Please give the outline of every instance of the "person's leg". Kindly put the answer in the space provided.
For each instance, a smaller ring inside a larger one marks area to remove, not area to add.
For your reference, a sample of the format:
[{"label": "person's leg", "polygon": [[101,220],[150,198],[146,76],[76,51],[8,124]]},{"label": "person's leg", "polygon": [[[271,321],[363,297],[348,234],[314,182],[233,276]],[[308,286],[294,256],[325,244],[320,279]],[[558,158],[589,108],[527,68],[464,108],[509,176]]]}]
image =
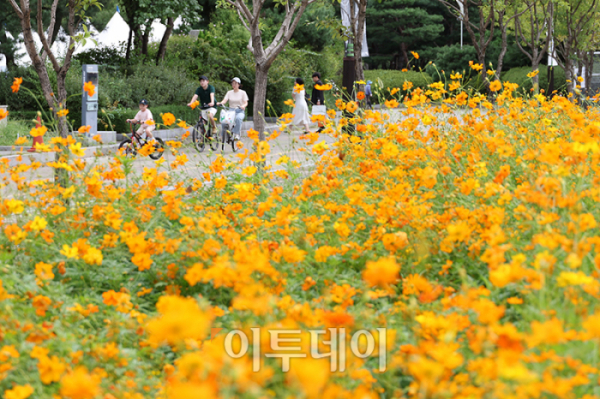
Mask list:
[{"label": "person's leg", "polygon": [[240,113],[236,113],[235,120],[235,124],[234,131],[233,133],[235,138],[238,140],[241,138],[241,131],[243,122],[245,118],[245,114],[242,112],[238,112]]},{"label": "person's leg", "polygon": [[223,123],[221,125],[220,135],[221,133],[221,140],[223,140],[225,142],[227,139],[227,135],[228,125]]},{"label": "person's leg", "polygon": [[209,118],[208,118],[213,127],[213,131],[217,132],[217,127],[215,117],[217,110],[214,108],[207,109]]},{"label": "person's leg", "polygon": [[147,140],[153,140],[154,138],[153,133],[152,133],[155,128],[155,126],[153,125],[151,126],[146,126],[146,130]]}]

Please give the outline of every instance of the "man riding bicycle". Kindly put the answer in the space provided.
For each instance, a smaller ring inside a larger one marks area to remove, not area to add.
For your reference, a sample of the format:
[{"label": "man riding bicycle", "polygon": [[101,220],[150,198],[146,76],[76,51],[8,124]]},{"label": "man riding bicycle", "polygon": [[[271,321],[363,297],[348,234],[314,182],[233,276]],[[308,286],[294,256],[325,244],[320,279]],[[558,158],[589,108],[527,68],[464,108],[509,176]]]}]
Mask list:
[{"label": "man riding bicycle", "polygon": [[187,105],[191,107],[196,100],[199,100],[201,107],[209,106],[210,107],[206,109],[202,108],[202,116],[209,120],[211,124],[214,132],[216,129],[216,123],[214,117],[217,111],[215,107],[215,88],[209,84],[209,80],[206,76],[202,75],[200,78],[200,87],[198,87],[191,101]]}]

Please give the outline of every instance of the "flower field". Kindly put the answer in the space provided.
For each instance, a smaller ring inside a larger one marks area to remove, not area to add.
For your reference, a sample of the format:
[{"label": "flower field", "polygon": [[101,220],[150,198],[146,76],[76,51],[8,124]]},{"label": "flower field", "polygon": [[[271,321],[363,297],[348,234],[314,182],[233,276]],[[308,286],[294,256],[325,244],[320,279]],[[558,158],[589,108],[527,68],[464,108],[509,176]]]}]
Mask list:
[{"label": "flower field", "polygon": [[[52,139],[63,156],[52,165],[70,172],[67,186],[25,179],[22,174],[41,165],[0,165],[0,171],[20,187],[11,198],[0,198],[0,393],[7,399],[44,398],[86,399],[197,398],[600,398],[599,342],[600,336],[600,207],[600,114],[596,108],[586,109],[562,97],[513,98],[514,85],[506,84],[496,92],[495,104],[463,92],[446,99],[443,86],[395,92],[399,97],[385,102],[389,109],[405,103],[402,120],[391,124],[388,112],[363,111],[354,103],[336,105],[356,115],[350,120],[327,120],[326,133],[340,139],[329,147],[315,133],[302,137],[306,151],[313,154],[317,167],[306,177],[297,172],[298,165],[285,157],[259,171],[256,166],[269,152],[277,134],[243,151],[235,163],[216,155],[204,175],[205,181],[192,181],[182,170],[187,158],[178,152],[180,143],[169,143],[177,158],[172,164],[159,161],[137,178],[131,171],[131,161],[118,155],[106,166],[87,164],[76,156],[80,149],[73,139]],[[298,341],[272,346],[272,331],[283,331]],[[352,122],[361,136],[342,135],[342,128]],[[284,373],[282,353],[294,355]],[[317,341],[310,332],[324,331]],[[242,337],[250,339],[245,352]]]}]

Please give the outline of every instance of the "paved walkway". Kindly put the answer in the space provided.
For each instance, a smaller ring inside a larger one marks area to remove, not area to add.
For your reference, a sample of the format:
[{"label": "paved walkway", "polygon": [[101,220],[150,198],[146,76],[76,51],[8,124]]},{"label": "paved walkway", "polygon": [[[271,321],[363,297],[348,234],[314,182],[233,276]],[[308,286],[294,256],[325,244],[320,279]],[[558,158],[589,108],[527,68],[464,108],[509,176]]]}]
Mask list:
[{"label": "paved walkway", "polygon": [[[186,154],[189,161],[183,166],[173,170],[170,165],[177,157],[170,151],[166,151],[163,157],[165,161],[163,167],[171,173],[185,173],[188,177],[204,180],[202,174],[209,170],[209,166],[220,154],[230,161],[239,161],[246,148],[251,154],[253,141],[247,137],[242,137],[243,148],[234,153],[230,145],[225,145],[224,151],[213,151],[207,146],[202,153],[198,152],[188,139],[182,148],[178,149],[179,155]],[[267,158],[267,164],[272,166],[273,170],[282,169],[274,162],[284,155],[292,160],[309,167],[313,165],[314,157],[311,153],[309,146],[306,152],[307,147],[300,130],[296,130],[292,133],[283,133],[274,140],[269,141],[271,151]],[[54,154],[36,154],[35,160],[30,157],[30,153],[24,153],[19,161],[15,155],[11,156],[11,165],[20,164],[29,165],[33,162],[39,162],[45,164],[54,160]],[[43,166],[34,171],[27,171],[20,174],[28,181],[54,179],[54,168]],[[108,168],[116,150],[116,145],[104,147],[106,155],[97,157],[87,157],[83,160],[89,165],[104,165]],[[140,177],[146,167],[156,167],[156,162],[148,157],[137,156],[133,163],[133,174]],[[0,182],[7,185],[0,189],[0,197],[12,196],[16,189],[16,184],[11,181],[11,176],[5,173],[0,175]],[[329,144],[333,143],[335,139],[329,135],[321,134],[317,142],[324,141]],[[311,130],[316,130],[316,124]]]},{"label": "paved walkway", "polygon": [[[282,168],[274,163],[282,156],[286,155],[292,160],[304,165],[304,173],[309,173],[310,169],[314,162],[314,158],[302,137],[300,128],[295,128],[293,133],[283,133],[275,140],[269,142],[272,151],[267,158],[267,164],[275,170]],[[209,166],[222,151],[213,152],[207,147],[201,154],[192,146],[189,140],[179,152],[187,155],[189,161],[184,166],[172,171],[174,173],[186,172],[186,176],[203,180],[202,174],[208,171]],[[34,171],[26,171],[20,175],[28,181],[53,179],[54,169],[44,166]],[[85,163],[109,166],[115,151],[116,145],[104,147],[105,156],[85,158]],[[146,167],[155,167],[155,162],[147,157],[139,157],[134,160],[133,174],[140,176]],[[16,185],[10,181],[11,177],[7,174],[0,174],[0,186],[3,182],[6,187],[0,187],[0,197],[10,196],[16,189]],[[407,109],[383,110],[390,117],[388,122],[400,122],[408,117],[403,114]],[[230,144],[226,145],[223,154],[229,160],[239,160],[239,155],[244,153],[244,148],[233,154]],[[169,165],[175,160],[175,156],[168,150],[164,156],[165,161],[164,166],[167,170],[171,169]],[[466,112],[461,110],[446,114],[437,114],[438,119],[446,119],[451,116],[459,116]],[[20,162],[13,158],[10,164],[32,164],[26,152]],[[335,139],[329,135],[321,134],[317,142],[324,141],[329,144],[333,143]],[[242,143],[251,153],[252,141],[248,137],[242,137]],[[44,164],[54,160],[53,154],[44,154],[45,158],[36,161]],[[311,124],[311,131],[317,130],[316,124]],[[416,115],[409,115],[410,118]]]}]

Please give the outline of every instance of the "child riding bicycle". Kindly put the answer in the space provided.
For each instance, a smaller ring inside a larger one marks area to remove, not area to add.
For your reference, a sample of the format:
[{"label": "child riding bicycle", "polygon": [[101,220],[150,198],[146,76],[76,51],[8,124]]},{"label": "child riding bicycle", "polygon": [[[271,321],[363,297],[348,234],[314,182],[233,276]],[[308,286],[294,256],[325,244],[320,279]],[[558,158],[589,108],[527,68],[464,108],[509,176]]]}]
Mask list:
[{"label": "child riding bicycle", "polygon": [[152,131],[156,128],[154,124],[148,124],[148,120],[149,121],[153,120],[153,116],[151,112],[148,108],[148,100],[142,99],[139,103],[139,108],[140,110],[133,119],[127,119],[126,122],[129,123],[140,123],[141,125],[137,131],[138,134],[146,133],[147,137],[149,141],[153,139]]},{"label": "child riding bicycle", "polygon": [[[234,89],[227,92],[223,100],[216,105],[223,105],[229,102],[231,108],[235,108],[235,123],[233,131],[234,139],[236,140],[240,140],[240,135],[243,121],[245,118],[245,109],[248,105],[249,98],[246,92],[240,89],[241,87],[241,81],[238,77],[234,77],[231,81],[232,89]],[[221,128],[225,129],[225,123]]]},{"label": "child riding bicycle", "polygon": [[[187,105],[191,107],[196,101],[198,98],[202,111],[202,115],[205,119],[209,120],[213,128],[213,131],[216,131],[216,123],[214,117],[217,111],[214,107],[215,103],[215,88],[211,85],[209,85],[209,81],[206,76],[202,75],[200,78],[200,87],[198,87],[191,101]],[[207,106],[210,108],[203,108]]]}]

